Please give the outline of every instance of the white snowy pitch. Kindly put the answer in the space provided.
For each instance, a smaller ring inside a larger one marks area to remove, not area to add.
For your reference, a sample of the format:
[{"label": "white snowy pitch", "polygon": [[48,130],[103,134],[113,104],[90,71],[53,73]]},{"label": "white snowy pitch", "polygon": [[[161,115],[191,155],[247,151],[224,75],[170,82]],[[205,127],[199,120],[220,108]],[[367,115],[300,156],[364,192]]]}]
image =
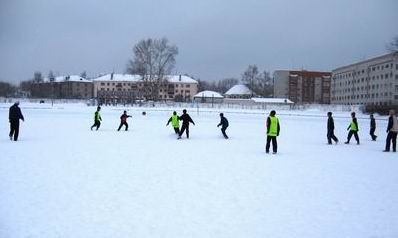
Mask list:
[{"label": "white snowy pitch", "polygon": [[[14,142],[8,140],[8,104],[0,104],[0,216],[0,238],[43,238],[66,237],[80,238],[183,237],[252,238],[256,237],[289,238],[295,237],[316,238],[373,237],[398,238],[398,154],[381,152],[384,148],[386,120],[378,120],[378,142],[370,141],[367,115],[359,115],[361,146],[352,141],[350,145],[343,145],[347,134],[346,129],[350,121],[348,112],[335,114],[336,134],[340,141],[339,145],[326,145],[326,112],[279,112],[281,135],[278,139],[280,152],[276,155],[265,155],[265,114],[241,113],[237,111],[223,111],[231,124],[227,132],[231,139],[225,140],[216,126],[219,122],[218,110],[198,113],[192,109],[187,109],[197,126],[191,126],[191,139],[177,140],[171,128],[165,126],[173,109],[147,110],[147,116],[141,116],[142,108],[127,108],[103,107],[102,114],[103,122],[99,131],[90,131],[95,108],[82,105],[63,105],[49,106],[21,105],[26,121],[21,124],[20,141]],[[119,117],[126,108],[133,117],[129,119],[130,130],[117,132]]]}]

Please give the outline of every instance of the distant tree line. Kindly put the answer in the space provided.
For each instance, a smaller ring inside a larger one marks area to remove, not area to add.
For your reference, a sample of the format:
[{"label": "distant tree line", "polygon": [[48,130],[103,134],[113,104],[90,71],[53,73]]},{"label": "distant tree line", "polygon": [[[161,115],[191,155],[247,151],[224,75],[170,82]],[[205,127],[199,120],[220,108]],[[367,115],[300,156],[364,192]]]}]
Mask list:
[{"label": "distant tree line", "polygon": [[237,78],[227,78],[216,81],[211,82],[207,81],[199,80],[199,91],[209,90],[219,92],[223,94],[227,92],[230,88],[239,83],[244,84],[253,91],[253,96],[271,97],[273,93],[273,82],[269,72],[265,70],[260,72],[256,65],[249,65],[246,69],[241,76],[240,80]]},{"label": "distant tree line", "polygon": [[17,86],[12,85],[11,83],[0,81],[0,97],[10,97],[14,96],[17,91]]}]

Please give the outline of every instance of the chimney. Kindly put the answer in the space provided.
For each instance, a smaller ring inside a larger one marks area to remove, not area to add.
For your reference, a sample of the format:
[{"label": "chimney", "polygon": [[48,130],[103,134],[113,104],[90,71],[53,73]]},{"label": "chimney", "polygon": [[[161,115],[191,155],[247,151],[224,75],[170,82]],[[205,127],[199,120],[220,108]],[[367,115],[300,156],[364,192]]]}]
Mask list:
[{"label": "chimney", "polygon": [[179,80],[180,82],[182,77],[180,73],[179,78]]},{"label": "chimney", "polygon": [[111,80],[113,80],[114,73],[111,73]]}]

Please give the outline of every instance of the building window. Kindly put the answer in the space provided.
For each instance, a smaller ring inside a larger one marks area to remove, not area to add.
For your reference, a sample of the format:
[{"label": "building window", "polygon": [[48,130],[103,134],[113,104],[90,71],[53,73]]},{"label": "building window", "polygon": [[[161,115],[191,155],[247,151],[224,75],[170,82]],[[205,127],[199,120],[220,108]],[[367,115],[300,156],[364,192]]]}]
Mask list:
[{"label": "building window", "polygon": [[186,88],[190,88],[190,85],[188,84],[187,83]]},{"label": "building window", "polygon": [[102,83],[99,85],[104,86],[105,86],[105,83]]}]

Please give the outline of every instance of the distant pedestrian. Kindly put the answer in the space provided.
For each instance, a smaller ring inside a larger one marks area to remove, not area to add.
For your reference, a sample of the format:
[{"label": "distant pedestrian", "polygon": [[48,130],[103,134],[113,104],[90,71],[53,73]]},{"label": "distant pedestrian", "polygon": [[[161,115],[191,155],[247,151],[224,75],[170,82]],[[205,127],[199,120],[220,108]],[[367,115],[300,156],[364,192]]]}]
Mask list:
[{"label": "distant pedestrian", "polygon": [[178,116],[176,111],[174,111],[172,116],[169,119],[166,125],[167,127],[171,121],[173,128],[175,132],[175,134],[179,135],[180,130],[179,129],[180,125],[179,127],[179,116]]},{"label": "distant pedestrian", "polygon": [[356,140],[358,145],[360,144],[359,138],[358,134],[359,128],[355,112],[352,112],[351,114],[352,120],[350,124],[347,129],[349,131],[348,135],[347,140],[345,143],[345,144],[349,144],[351,138],[353,134]]},{"label": "distant pedestrian", "polygon": [[101,124],[102,119],[100,113],[101,108],[102,107],[98,106],[96,111],[94,115],[94,123],[91,127],[91,129],[92,131],[95,126],[97,131],[98,130]]},{"label": "distant pedestrian", "polygon": [[23,122],[24,121],[24,117],[23,116],[20,108],[19,107],[19,101],[16,101],[13,106],[12,105],[9,109],[9,115],[10,131],[9,136],[10,140],[18,141],[19,131],[19,122],[20,118]]},{"label": "distant pedestrian", "polygon": [[327,136],[328,144],[332,144],[332,139],[337,145],[338,141],[338,138],[335,136],[334,131],[335,127],[334,126],[334,120],[332,116],[332,112],[328,112],[327,115],[328,115],[327,128]]},{"label": "distant pedestrian", "polygon": [[228,118],[225,118],[223,113],[220,113],[220,122],[217,126],[217,127],[222,126],[221,129],[221,131],[225,139],[228,139],[229,138],[226,133],[226,129],[228,128],[229,124],[228,120],[226,119]]},{"label": "distant pedestrian", "polygon": [[398,120],[394,110],[390,110],[389,115],[389,120],[386,132],[387,132],[386,144],[384,152],[389,152],[390,150],[391,140],[392,142],[393,152],[396,152],[396,144],[398,129]]},{"label": "distant pedestrian", "polygon": [[183,111],[183,116],[182,114],[179,118],[179,120],[183,122],[182,123],[181,131],[180,131],[178,139],[181,139],[182,134],[186,131],[186,135],[189,140],[189,123],[192,123],[194,126],[195,124],[191,117],[187,114],[187,110],[185,108]]},{"label": "distant pedestrian", "polygon": [[273,154],[275,154],[277,153],[277,136],[279,136],[280,130],[280,125],[279,120],[276,116],[275,117],[276,113],[273,109],[270,113],[269,118],[268,116],[266,124],[267,132],[266,151],[266,153],[269,153],[270,145],[270,144],[272,140]]},{"label": "distant pedestrian", "polygon": [[127,118],[132,117],[131,115],[127,115],[127,111],[123,111],[125,112],[120,116],[120,124],[118,128],[118,130],[119,132],[124,124],[125,127],[125,131],[128,131],[128,127]]},{"label": "distant pedestrian", "polygon": [[376,141],[377,137],[374,133],[375,133],[376,127],[376,121],[373,114],[370,114],[370,134],[373,141]]}]

